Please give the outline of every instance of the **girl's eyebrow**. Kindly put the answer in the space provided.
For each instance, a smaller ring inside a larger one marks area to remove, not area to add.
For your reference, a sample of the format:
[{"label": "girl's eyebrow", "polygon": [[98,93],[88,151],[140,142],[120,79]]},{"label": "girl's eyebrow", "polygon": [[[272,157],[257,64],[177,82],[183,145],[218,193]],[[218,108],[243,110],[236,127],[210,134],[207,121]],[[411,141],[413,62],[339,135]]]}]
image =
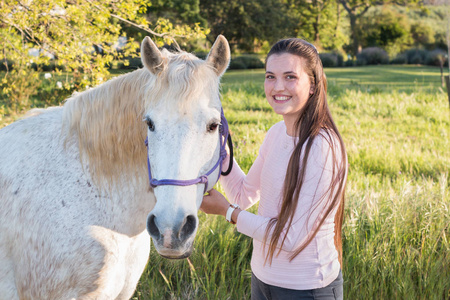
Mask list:
[{"label": "girl's eyebrow", "polygon": [[[284,75],[287,74],[296,74],[296,72],[294,71],[287,71],[283,73]],[[273,74],[274,74],[274,73],[270,71],[267,71],[264,73],[269,74],[267,73]]]}]

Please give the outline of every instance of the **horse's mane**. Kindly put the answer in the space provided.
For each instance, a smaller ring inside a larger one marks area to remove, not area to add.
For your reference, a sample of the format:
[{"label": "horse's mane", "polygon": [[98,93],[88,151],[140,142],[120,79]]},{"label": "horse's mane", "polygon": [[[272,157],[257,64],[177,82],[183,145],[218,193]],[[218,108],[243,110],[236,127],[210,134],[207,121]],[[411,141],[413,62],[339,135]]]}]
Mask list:
[{"label": "horse's mane", "polygon": [[88,168],[93,179],[98,184],[109,184],[125,178],[131,182],[138,182],[146,177],[146,148],[144,144],[147,129],[143,119],[145,111],[149,109],[161,109],[159,105],[166,105],[170,110],[164,108],[164,112],[181,110],[188,113],[193,101],[198,101],[202,93],[212,97],[218,97],[219,79],[210,65],[192,55],[185,52],[173,53],[162,51],[164,62],[164,68],[155,76],[145,68],[114,78],[94,88],[73,95],[64,105],[62,134],[65,138],[65,147],[74,142],[78,147],[83,166]]}]

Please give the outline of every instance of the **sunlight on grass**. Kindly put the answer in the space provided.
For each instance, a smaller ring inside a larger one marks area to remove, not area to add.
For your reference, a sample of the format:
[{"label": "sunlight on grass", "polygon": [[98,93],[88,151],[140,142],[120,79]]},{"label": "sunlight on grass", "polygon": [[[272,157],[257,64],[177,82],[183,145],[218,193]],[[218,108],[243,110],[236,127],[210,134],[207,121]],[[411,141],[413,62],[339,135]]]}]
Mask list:
[{"label": "sunlight on grass", "polygon": [[[450,295],[450,193],[449,169],[450,163],[450,114],[446,92],[439,88],[439,82],[421,83],[422,73],[439,80],[438,69],[411,67],[390,68],[379,67],[328,69],[330,108],[346,143],[349,159],[349,172],[344,229],[344,263],[343,267],[345,299],[448,299]],[[196,249],[191,261],[196,270],[196,277],[191,276],[189,266],[178,265],[177,270],[169,271],[174,288],[168,289],[158,271],[152,271],[143,277],[138,287],[139,299],[156,299],[160,296],[169,299],[250,299],[250,273],[251,239],[238,233],[222,218],[200,214],[200,227],[196,240]],[[263,71],[244,71],[224,74],[223,105],[232,130],[237,162],[247,172],[255,157],[269,127],[282,119],[271,111],[265,99],[262,83]],[[170,268],[172,263],[162,259],[153,250],[149,269]],[[363,75],[371,79],[368,85],[356,84]],[[201,289],[197,278],[203,278]]]},{"label": "sunlight on grass", "polygon": [[[347,185],[344,228],[344,259],[343,270],[345,299],[450,299],[450,182],[449,177],[450,155],[450,109],[446,91],[440,87],[440,72],[438,68],[410,66],[371,66],[367,67],[326,69],[330,108],[346,145],[349,161],[349,173]],[[200,222],[195,244],[195,250],[189,260],[173,261],[161,258],[152,247],[148,265],[142,276],[133,299],[250,299],[250,277],[251,239],[239,233],[221,217],[211,216],[199,213]],[[246,70],[242,71],[229,71],[223,76],[222,101],[232,134],[236,159],[244,171],[248,171],[269,128],[282,118],[273,113],[264,96],[264,70]],[[0,128],[20,116],[8,113],[8,108],[0,103]],[[249,211],[256,212],[256,206]]]}]

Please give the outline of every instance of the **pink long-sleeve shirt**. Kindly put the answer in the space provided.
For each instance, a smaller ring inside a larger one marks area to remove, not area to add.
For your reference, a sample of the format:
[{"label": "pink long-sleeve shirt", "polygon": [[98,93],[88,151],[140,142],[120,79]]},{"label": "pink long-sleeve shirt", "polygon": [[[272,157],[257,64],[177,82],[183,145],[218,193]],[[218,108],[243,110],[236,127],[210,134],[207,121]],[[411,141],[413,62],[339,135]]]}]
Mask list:
[{"label": "pink long-sleeve shirt", "polygon": [[[334,244],[334,220],[337,208],[333,210],[322,225],[318,233],[307,247],[291,261],[289,257],[306,239],[331,195],[329,188],[332,178],[332,152],[328,142],[329,136],[318,134],[313,143],[306,166],[304,183],[299,196],[297,208],[289,232],[278,256],[274,254],[272,264],[265,263],[266,254],[263,250],[263,241],[269,220],[278,216],[282,201],[282,191],[288,163],[294,148],[295,138],[287,135],[285,123],[281,121],[273,126],[268,132],[257,157],[246,176],[237,164],[233,161],[233,169],[227,177],[222,176],[220,181],[231,203],[236,203],[244,210],[250,207],[259,201],[258,215],[243,211],[239,214],[236,225],[238,231],[253,238],[253,250],[251,262],[251,268],[256,277],[267,284],[290,289],[305,290],[325,287],[337,278],[340,268],[337,251]],[[341,163],[340,149],[335,149],[336,153],[337,165]],[[339,145],[336,138],[333,145]]]}]

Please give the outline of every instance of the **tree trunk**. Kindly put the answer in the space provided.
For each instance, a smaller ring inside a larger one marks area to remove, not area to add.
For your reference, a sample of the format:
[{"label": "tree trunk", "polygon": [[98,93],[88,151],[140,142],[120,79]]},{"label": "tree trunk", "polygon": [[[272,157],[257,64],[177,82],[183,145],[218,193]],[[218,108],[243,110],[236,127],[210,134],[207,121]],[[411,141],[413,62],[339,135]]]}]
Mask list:
[{"label": "tree trunk", "polygon": [[371,1],[368,2],[364,1],[355,3],[354,1],[350,1],[353,3],[353,6],[349,7],[349,0],[339,0],[339,1],[347,12],[349,16],[350,20],[350,26],[352,45],[352,54],[356,56],[360,50],[358,30],[356,24],[358,19],[362,17],[374,3]]},{"label": "tree trunk", "polygon": [[335,28],[334,33],[334,37],[336,38],[338,33],[340,21],[340,5],[342,5],[338,2],[336,3],[337,5],[337,19]]},{"label": "tree trunk", "polygon": [[320,18],[321,14],[319,13],[318,13],[313,24],[314,34],[314,42],[316,47],[320,47],[320,28],[319,30],[320,22]]},{"label": "tree trunk", "polygon": [[349,14],[350,20],[351,33],[352,45],[352,54],[356,57],[359,51],[359,40],[358,36],[356,23],[357,19],[356,15],[352,14]]}]

